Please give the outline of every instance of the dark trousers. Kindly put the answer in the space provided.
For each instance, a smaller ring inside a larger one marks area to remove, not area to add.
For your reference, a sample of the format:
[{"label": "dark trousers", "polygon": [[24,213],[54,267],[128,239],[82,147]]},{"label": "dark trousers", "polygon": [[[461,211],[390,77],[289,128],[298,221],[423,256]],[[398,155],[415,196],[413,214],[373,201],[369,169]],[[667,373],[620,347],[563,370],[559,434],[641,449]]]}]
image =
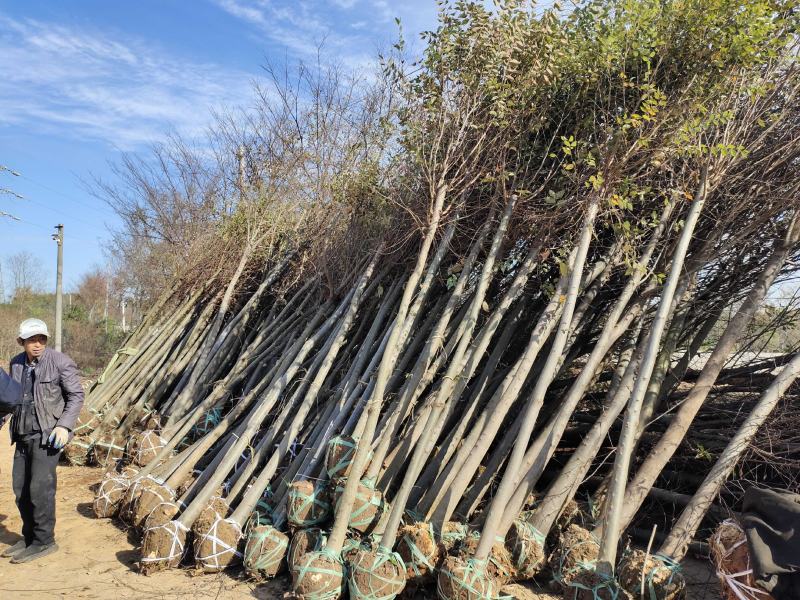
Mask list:
[{"label": "dark trousers", "polygon": [[49,447],[43,447],[40,433],[15,442],[12,479],[16,502],[23,523],[22,532],[27,545],[34,543],[46,545],[54,542],[55,512],[55,496],[57,481],[56,468],[58,463],[60,451]]}]

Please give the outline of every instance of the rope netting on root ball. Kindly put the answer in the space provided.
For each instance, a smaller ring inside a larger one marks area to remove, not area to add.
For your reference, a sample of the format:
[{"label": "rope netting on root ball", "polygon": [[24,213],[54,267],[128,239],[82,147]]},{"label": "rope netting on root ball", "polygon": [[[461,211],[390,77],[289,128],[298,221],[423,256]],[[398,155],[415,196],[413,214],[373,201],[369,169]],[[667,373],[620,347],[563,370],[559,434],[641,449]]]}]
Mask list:
[{"label": "rope netting on root ball", "polygon": [[327,482],[319,480],[305,480],[295,480],[290,484],[287,499],[287,520],[292,527],[301,528],[311,527],[325,522],[331,517],[332,509],[329,488]]},{"label": "rope netting on root ball", "polygon": [[473,559],[465,559],[457,557],[447,556],[440,568],[437,577],[437,593],[440,600],[496,600],[500,586],[494,580],[487,570],[487,563],[477,561]]},{"label": "rope netting on root ball", "polygon": [[244,567],[248,575],[258,578],[272,578],[281,572],[285,564],[289,543],[288,536],[269,525],[256,525],[249,528],[244,551],[243,561]]},{"label": "rope netting on root ball", "polygon": [[520,579],[529,579],[539,573],[544,566],[545,560],[545,536],[530,523],[521,519],[516,519],[510,528],[506,538],[506,546],[511,553],[515,568],[517,572],[516,577]]},{"label": "rope netting on root ball", "polygon": [[593,571],[599,555],[599,544],[595,537],[587,530],[572,523],[559,537],[559,544],[556,550],[550,556],[550,566],[554,580],[565,588],[569,586],[573,580],[580,572],[588,570]]},{"label": "rope netting on root ball", "polygon": [[442,550],[436,541],[432,524],[419,522],[402,526],[399,530],[398,534],[397,551],[406,567],[406,576],[407,580],[421,583],[432,577]]},{"label": "rope netting on root ball", "polygon": [[727,519],[720,524],[709,539],[709,544],[711,551],[711,560],[715,568],[724,596],[726,600],[772,600],[772,596],[756,584],[746,537],[743,529],[735,520]]},{"label": "rope netting on root ball", "polygon": [[644,589],[645,597],[651,600],[680,600],[685,597],[686,587],[686,582],[680,570],[680,565],[672,559],[659,554],[649,555],[638,548],[627,553],[621,561],[617,571],[617,578],[620,586],[634,597],[639,597]]},{"label": "rope netting on root ball", "polygon": [[195,524],[193,528],[194,538],[194,552],[196,564],[206,572],[212,573],[220,571],[240,563],[242,559],[242,553],[237,549],[242,536],[242,530],[239,524],[232,519],[222,517],[218,515],[208,528],[201,531]]},{"label": "rope netting on root ball", "polygon": [[344,567],[342,559],[332,553],[324,550],[307,553],[299,558],[296,564],[292,565],[291,571],[292,575],[292,589],[296,596],[300,597],[304,600],[336,600],[342,597],[344,589]]},{"label": "rope netting on root ball", "polygon": [[100,484],[98,488],[92,505],[94,514],[98,518],[111,518],[117,515],[123,495],[130,485],[128,478],[120,474],[107,474]]},{"label": "rope netting on root ball", "polygon": [[[348,527],[362,534],[370,533],[377,525],[388,509],[382,492],[366,481],[361,481],[358,487],[353,505],[350,514]],[[337,506],[344,491],[344,482],[340,482],[335,488],[335,495]]]},{"label": "rope netting on root ball", "polygon": [[136,464],[142,467],[146,466],[157,457],[159,453],[166,445],[167,441],[163,438],[154,430],[149,429],[141,432],[135,438],[135,452],[132,456],[132,461]]},{"label": "rope netting on root ball", "polygon": [[347,564],[347,578],[348,588],[351,600],[392,600],[403,591],[406,583],[405,566],[399,554],[380,549],[376,551],[368,550],[361,550],[352,554]]},{"label": "rope netting on root ball", "polygon": [[140,572],[146,575],[163,570],[178,567],[183,559],[186,549],[187,535],[189,531],[180,521],[174,520],[163,525],[148,529],[144,532],[139,568]]}]

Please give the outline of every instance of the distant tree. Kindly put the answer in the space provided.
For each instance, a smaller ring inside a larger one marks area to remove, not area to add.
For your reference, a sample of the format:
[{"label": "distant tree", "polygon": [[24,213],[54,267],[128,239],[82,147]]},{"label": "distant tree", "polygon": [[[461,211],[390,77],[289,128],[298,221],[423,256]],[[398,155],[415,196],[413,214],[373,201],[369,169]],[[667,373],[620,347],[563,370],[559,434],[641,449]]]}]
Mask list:
[{"label": "distant tree", "polygon": [[7,265],[14,291],[14,297],[18,296],[42,291],[45,285],[45,270],[41,260],[28,251],[21,251],[12,255],[7,258]]}]

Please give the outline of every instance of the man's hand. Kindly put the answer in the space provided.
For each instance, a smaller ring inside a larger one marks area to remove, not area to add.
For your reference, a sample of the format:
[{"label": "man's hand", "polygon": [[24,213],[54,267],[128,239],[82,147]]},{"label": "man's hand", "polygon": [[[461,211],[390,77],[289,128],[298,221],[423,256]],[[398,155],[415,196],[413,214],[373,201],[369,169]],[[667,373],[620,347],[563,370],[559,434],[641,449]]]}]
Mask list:
[{"label": "man's hand", "polygon": [[60,426],[56,426],[52,431],[48,439],[49,444],[55,449],[59,450],[65,446],[69,440],[69,433],[67,429]]}]

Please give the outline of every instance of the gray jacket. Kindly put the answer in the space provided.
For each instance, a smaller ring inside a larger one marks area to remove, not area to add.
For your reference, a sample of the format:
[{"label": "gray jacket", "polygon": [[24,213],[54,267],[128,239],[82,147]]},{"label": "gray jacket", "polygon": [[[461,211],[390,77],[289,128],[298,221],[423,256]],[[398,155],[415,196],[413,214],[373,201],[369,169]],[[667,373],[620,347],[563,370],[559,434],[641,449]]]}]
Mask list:
[{"label": "gray jacket", "polygon": [[[34,402],[37,418],[42,431],[42,437],[46,438],[55,426],[63,427],[71,432],[74,428],[84,402],[84,392],[80,382],[77,366],[69,356],[46,347],[37,365],[34,387]],[[21,384],[27,355],[23,352],[12,359],[10,363],[10,374],[12,379]]]}]

